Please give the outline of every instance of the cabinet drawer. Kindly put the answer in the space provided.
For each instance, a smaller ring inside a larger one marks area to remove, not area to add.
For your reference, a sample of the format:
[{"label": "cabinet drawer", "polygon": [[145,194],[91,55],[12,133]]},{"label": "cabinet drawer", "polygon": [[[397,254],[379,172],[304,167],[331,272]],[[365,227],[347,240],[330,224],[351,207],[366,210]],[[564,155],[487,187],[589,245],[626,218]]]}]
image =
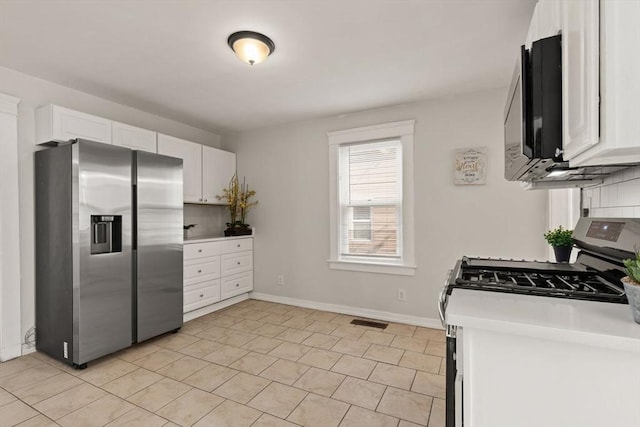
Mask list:
[{"label": "cabinet drawer", "polygon": [[185,288],[184,297],[184,313],[220,301],[220,280],[214,280],[202,283],[203,286],[199,287],[192,286]]},{"label": "cabinet drawer", "polygon": [[194,264],[184,266],[184,277],[185,283],[199,282],[205,279],[215,279],[220,277],[220,256],[207,258],[206,262],[201,262]]},{"label": "cabinet drawer", "polygon": [[252,246],[253,240],[252,238],[247,238],[243,239],[236,239],[228,241],[221,242],[222,244],[221,253],[230,253],[246,251],[252,250]]},{"label": "cabinet drawer", "polygon": [[253,268],[252,261],[252,250],[247,252],[242,252],[231,254],[226,254],[222,255],[221,260],[221,270],[222,276],[239,273],[245,271],[251,270]]},{"label": "cabinet drawer", "polygon": [[242,273],[223,278],[221,281],[221,299],[226,299],[253,290],[253,271]]},{"label": "cabinet drawer", "polygon": [[200,243],[184,244],[184,260],[187,260],[200,258],[216,256],[220,254],[220,242],[207,242],[205,243]]}]

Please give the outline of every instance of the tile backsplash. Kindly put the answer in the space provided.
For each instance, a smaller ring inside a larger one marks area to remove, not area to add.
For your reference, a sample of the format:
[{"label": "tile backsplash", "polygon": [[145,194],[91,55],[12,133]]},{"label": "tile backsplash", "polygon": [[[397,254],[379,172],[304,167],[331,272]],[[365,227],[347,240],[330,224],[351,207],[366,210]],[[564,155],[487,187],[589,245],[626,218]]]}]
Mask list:
[{"label": "tile backsplash", "polygon": [[618,172],[606,178],[603,184],[593,187],[583,188],[582,208],[589,208],[589,217],[613,217],[640,218],[640,165],[638,165]]},{"label": "tile backsplash", "polygon": [[225,206],[188,204],[184,204],[184,225],[195,224],[197,226],[189,230],[189,237],[202,237],[217,236],[222,237],[227,219],[227,210]]}]

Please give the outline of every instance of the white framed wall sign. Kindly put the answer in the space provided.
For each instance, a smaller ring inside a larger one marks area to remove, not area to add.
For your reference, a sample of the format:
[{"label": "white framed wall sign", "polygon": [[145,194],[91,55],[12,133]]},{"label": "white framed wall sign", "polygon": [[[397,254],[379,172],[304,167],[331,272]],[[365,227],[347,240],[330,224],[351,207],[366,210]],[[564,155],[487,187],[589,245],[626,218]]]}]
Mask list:
[{"label": "white framed wall sign", "polygon": [[459,185],[482,185],[486,183],[488,151],[488,147],[472,147],[474,148],[455,149],[454,184]]}]

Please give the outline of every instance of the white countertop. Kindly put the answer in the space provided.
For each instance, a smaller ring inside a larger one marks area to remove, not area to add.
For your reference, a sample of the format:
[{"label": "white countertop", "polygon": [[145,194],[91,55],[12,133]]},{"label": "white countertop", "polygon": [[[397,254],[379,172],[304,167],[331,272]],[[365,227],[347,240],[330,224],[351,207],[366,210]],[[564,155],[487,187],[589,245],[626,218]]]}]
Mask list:
[{"label": "white countertop", "polygon": [[606,303],[546,297],[460,289],[454,289],[449,298],[446,310],[446,320],[448,324],[462,327],[474,328],[546,339],[608,348],[640,353],[640,325],[634,322],[630,308],[627,304]]},{"label": "white countertop", "polygon": [[195,236],[184,240],[184,244],[211,242],[229,240],[253,238],[253,235],[247,235],[245,236],[230,236],[226,237],[222,236]]}]

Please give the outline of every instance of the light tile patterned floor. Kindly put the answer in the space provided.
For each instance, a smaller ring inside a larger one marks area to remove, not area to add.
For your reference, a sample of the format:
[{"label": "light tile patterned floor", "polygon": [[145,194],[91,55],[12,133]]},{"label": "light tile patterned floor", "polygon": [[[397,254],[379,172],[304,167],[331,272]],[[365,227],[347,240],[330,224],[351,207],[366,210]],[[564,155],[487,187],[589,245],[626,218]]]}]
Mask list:
[{"label": "light tile patterned floor", "polygon": [[168,334],[90,363],[86,370],[77,371],[38,352],[0,364],[0,426],[157,426],[272,427],[301,425],[313,427],[444,426],[445,389],[444,366],[445,339],[442,331],[391,323],[386,330],[351,325],[352,316],[248,299],[227,309],[187,322],[178,334]]}]

